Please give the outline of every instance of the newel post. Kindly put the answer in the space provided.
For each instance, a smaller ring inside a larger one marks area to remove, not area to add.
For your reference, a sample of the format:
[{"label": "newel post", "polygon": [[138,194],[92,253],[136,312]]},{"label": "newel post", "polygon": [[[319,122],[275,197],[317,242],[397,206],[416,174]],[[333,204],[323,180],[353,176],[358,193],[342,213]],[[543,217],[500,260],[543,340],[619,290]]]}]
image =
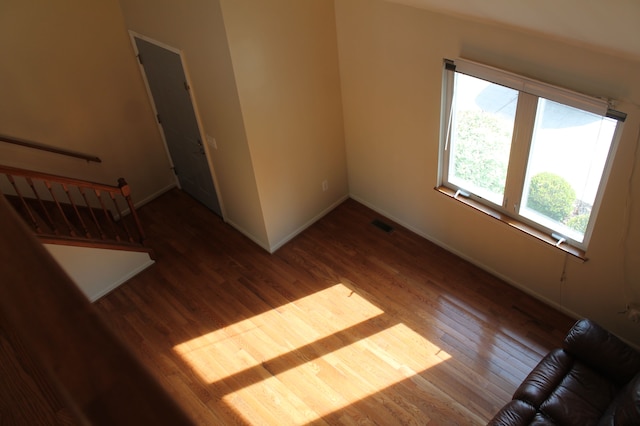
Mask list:
[{"label": "newel post", "polygon": [[143,243],[146,237],[140,221],[136,211],[130,194],[131,192],[129,184],[127,183],[125,179],[121,177],[118,180],[118,186],[122,195],[125,199],[129,208],[130,213],[134,219],[137,228],[140,236],[140,243]]}]

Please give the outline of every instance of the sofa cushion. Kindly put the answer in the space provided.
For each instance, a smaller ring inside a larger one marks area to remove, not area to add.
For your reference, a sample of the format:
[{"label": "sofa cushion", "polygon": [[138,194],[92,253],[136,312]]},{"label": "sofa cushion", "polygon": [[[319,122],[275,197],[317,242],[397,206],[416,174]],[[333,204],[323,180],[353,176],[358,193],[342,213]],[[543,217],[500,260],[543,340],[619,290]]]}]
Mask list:
[{"label": "sofa cushion", "polygon": [[579,426],[596,425],[603,414],[617,395],[619,388],[607,378],[601,375],[582,362],[577,361],[555,390],[549,394],[547,399],[540,406],[539,411],[546,417],[558,424]]},{"label": "sofa cushion", "polygon": [[640,353],[592,321],[579,320],[565,338],[562,349],[555,349],[543,358],[517,389],[511,401],[503,407],[489,423],[489,425],[536,426],[550,425],[581,426],[623,426],[640,425]]},{"label": "sofa cushion", "polygon": [[628,426],[640,424],[640,373],[630,382],[626,385],[616,398],[609,406],[605,413],[598,424],[598,426]]},{"label": "sofa cushion", "polygon": [[515,392],[512,398],[528,402],[537,409],[557,387],[569,372],[573,365],[573,358],[561,349],[555,349],[545,356],[533,370],[529,374]]}]

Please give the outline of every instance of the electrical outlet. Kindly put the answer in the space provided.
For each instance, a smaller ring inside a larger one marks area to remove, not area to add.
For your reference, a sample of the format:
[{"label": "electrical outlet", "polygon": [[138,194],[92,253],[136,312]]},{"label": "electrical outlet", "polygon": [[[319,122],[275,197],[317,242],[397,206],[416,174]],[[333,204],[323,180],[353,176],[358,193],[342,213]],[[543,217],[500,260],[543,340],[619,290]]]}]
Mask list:
[{"label": "electrical outlet", "polygon": [[323,191],[327,191],[328,189],[328,180],[323,180],[321,186],[322,184],[322,189]]}]

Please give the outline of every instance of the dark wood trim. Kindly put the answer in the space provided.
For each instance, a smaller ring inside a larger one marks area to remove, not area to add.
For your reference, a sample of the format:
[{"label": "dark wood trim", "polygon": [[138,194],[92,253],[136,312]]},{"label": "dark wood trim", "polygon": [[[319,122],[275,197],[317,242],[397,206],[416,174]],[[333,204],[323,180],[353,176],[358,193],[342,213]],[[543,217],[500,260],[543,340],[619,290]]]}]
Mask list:
[{"label": "dark wood trim", "polygon": [[[114,186],[0,165],[0,177],[3,173],[12,184],[16,194],[4,194],[9,200],[23,207],[18,210],[32,227],[40,240],[47,243],[102,248],[129,250],[147,252],[153,259],[153,251],[144,246],[145,234],[131,197],[131,189],[123,177],[118,180],[118,186]],[[43,200],[32,181],[40,181],[48,188],[52,200]],[[67,199],[63,201],[58,199],[51,190],[52,184],[60,184],[66,193]],[[32,192],[21,193],[16,178],[25,179]],[[72,188],[78,189],[83,200],[75,200],[69,195]],[[41,211],[36,215],[30,201],[37,201]],[[123,210],[118,201],[127,203],[127,208]],[[96,212],[100,212],[105,220],[99,220]],[[58,230],[63,228],[67,230],[64,234]],[[65,212],[64,207],[73,209]],[[113,209],[109,211],[107,204]],[[75,225],[70,222],[73,218]],[[98,234],[102,238],[95,238]],[[90,199],[96,204],[91,204]],[[53,220],[54,215],[58,220]],[[100,208],[96,207],[99,202]],[[84,218],[81,211],[86,215]]]},{"label": "dark wood trim", "polygon": [[109,192],[121,192],[120,186],[108,185],[100,183],[71,178],[69,177],[16,168],[8,166],[0,165],[0,173],[15,176],[27,177],[47,181],[53,181],[59,183],[97,190]]}]

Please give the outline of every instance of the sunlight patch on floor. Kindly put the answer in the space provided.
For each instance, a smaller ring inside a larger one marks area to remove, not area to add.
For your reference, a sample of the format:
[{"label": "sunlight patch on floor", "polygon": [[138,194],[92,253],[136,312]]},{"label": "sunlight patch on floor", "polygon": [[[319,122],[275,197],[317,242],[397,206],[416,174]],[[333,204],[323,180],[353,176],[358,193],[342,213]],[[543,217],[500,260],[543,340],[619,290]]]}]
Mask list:
[{"label": "sunlight patch on floor", "polygon": [[407,379],[415,381],[414,376],[450,358],[448,354],[413,330],[389,316],[342,283],[175,346],[174,350],[198,373],[204,383],[211,384],[224,395],[223,400],[250,423],[273,420],[278,424],[306,424],[376,394]]},{"label": "sunlight patch on floor", "polygon": [[[241,321],[175,346],[173,350],[193,366],[195,371],[200,373],[203,381],[209,383],[259,364],[264,360],[272,359],[305,345],[329,336],[367,320],[383,314],[381,310],[341,283],[295,301]],[[222,360],[214,355],[218,353],[235,353],[242,348],[248,350],[257,360],[252,363],[242,363],[235,360]]]}]

